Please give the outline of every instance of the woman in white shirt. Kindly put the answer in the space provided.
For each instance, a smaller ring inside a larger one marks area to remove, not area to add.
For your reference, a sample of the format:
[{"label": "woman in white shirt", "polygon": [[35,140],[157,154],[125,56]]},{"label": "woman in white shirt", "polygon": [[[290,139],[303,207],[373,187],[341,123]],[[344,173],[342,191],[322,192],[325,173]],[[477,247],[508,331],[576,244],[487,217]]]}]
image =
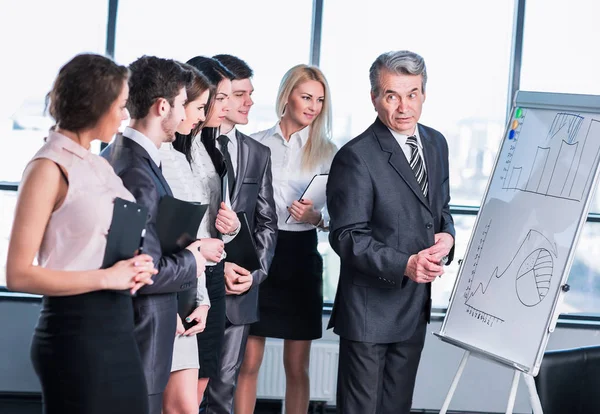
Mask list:
[{"label": "woman in white shirt", "polygon": [[[231,211],[227,194],[223,192],[224,176],[222,156],[215,143],[219,128],[228,111],[228,100],[231,93],[231,79],[233,75],[216,60],[202,56],[197,56],[186,62],[203,74],[214,86],[209,95],[209,108],[206,121],[200,129],[196,128],[187,136],[178,136],[174,146],[184,153],[192,168],[194,183],[202,194],[202,200],[210,205],[206,215],[208,223],[216,223],[207,228],[213,238],[222,237],[225,243],[239,232],[239,221],[236,214]],[[209,378],[218,378],[220,374],[221,356],[224,341],[225,319],[225,300],[224,263],[220,262],[206,269],[206,282],[211,305],[205,330],[197,336],[200,365],[197,384],[198,401],[202,401],[202,397],[208,384]],[[224,217],[230,214],[234,217]]]},{"label": "woman in white shirt", "polygon": [[[171,375],[164,394],[163,414],[197,412],[199,404],[197,393],[197,387],[199,364],[198,344],[196,334],[203,332],[207,323],[207,317],[211,303],[206,284],[206,272],[198,280],[197,289],[180,293],[178,300],[189,303],[189,295],[195,296],[195,309],[190,309],[191,314],[183,315],[186,321],[186,327],[178,314],[177,335],[175,339]],[[176,198],[186,201],[210,204],[210,198],[201,183],[196,182],[197,178],[185,154],[175,149],[172,144],[162,144],[161,150],[162,171]],[[185,107],[186,118],[177,129],[180,139],[194,131],[201,129],[206,119],[205,112],[210,107],[209,100],[210,91],[216,91],[216,86],[195,68],[186,65],[194,74],[193,82],[186,89],[188,99]],[[211,235],[211,227],[219,227],[219,231],[226,233],[233,231],[239,227],[236,215],[230,210],[218,211],[212,220],[207,212],[200,225],[197,236],[201,241],[201,252],[207,261],[207,267],[219,263],[224,257],[224,241]],[[221,225],[226,221],[231,223],[225,226]]]},{"label": "woman in white shirt", "polygon": [[274,196],[277,210],[279,230],[274,258],[267,279],[261,284],[259,299],[260,320],[251,326],[244,360],[238,381],[235,404],[235,414],[253,413],[256,397],[256,382],[264,351],[265,337],[284,338],[284,365],[286,376],[285,413],[290,414],[307,413],[309,400],[309,385],[308,370],[311,341],[322,336],[322,279],[323,261],[317,249],[317,228],[326,229],[321,209],[325,206],[314,206],[310,199],[298,200],[314,175],[328,173],[336,148],[330,140],[331,122],[331,106],[329,87],[323,74],[316,66],[298,65],[289,70],[282,79],[277,98],[277,112],[280,120],[275,126],[268,130],[253,134],[252,138],[269,147],[271,151]]}]

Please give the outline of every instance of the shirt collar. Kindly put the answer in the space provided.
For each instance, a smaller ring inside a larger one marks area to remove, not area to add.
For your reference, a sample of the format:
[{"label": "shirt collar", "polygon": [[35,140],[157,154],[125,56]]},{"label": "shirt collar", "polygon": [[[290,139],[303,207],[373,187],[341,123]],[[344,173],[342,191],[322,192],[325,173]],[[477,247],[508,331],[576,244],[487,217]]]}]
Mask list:
[{"label": "shirt collar", "polygon": [[237,148],[237,143],[236,128],[235,126],[226,134],[225,134],[229,139],[229,143],[228,145],[232,146],[233,149]]},{"label": "shirt collar", "polygon": [[132,140],[144,148],[149,155],[152,160],[156,165],[156,166],[160,166],[161,161],[159,149],[156,146],[149,138],[140,132],[130,127],[126,127],[123,133],[123,136]]},{"label": "shirt collar", "polygon": [[[295,139],[300,139],[301,147],[303,147],[307,142],[309,137],[310,131],[310,126],[307,126],[301,130],[296,132],[291,135],[290,140]],[[279,121],[274,127],[273,135],[278,134],[285,142],[285,140]]]},{"label": "shirt collar", "polygon": [[[388,128],[389,130],[392,134],[399,144],[404,145],[406,144],[406,139],[407,139],[409,135],[407,135],[401,134],[395,131],[390,128]],[[416,136],[417,144],[417,146],[421,149],[423,148],[419,132],[418,124],[415,128],[415,133],[412,135]]]},{"label": "shirt collar", "polygon": [[91,152],[76,142],[62,134],[55,131],[50,131],[46,140],[47,143],[57,144],[66,150],[83,159]]}]

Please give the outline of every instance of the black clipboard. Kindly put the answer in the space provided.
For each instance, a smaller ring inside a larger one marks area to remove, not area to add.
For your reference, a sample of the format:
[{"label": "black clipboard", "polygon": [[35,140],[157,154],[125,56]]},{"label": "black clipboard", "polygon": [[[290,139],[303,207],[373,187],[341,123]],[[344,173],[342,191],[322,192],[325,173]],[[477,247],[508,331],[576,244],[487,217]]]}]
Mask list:
[{"label": "black clipboard", "polygon": [[252,272],[261,268],[261,266],[256,247],[253,236],[248,223],[247,217],[245,212],[238,212],[237,214],[241,227],[239,232],[234,239],[225,245],[225,250],[227,254],[226,261],[234,263]]},{"label": "black clipboard", "polygon": [[[108,233],[106,246],[102,265],[102,269],[109,268],[119,261],[129,259],[133,257],[140,246],[142,232],[145,228],[148,215],[148,210],[143,206],[134,202],[117,197],[114,201],[112,220]],[[129,290],[120,291],[121,293],[128,294]]]},{"label": "black clipboard", "polygon": [[107,237],[107,242],[102,267],[104,269],[109,268],[119,261],[129,259],[133,257],[139,247],[142,232],[145,228],[148,212],[145,207],[136,203],[116,197],[114,201],[113,214],[111,223]]},{"label": "black clipboard", "polygon": [[[191,243],[197,240],[197,235],[200,224],[208,208],[209,205],[184,201],[168,195],[162,197],[159,203],[157,219],[157,231],[163,255],[167,255],[177,253],[185,248]],[[194,284],[191,288],[177,293],[178,309],[178,313],[186,330],[193,326],[196,322],[188,323],[184,320],[196,307],[197,284]]]}]

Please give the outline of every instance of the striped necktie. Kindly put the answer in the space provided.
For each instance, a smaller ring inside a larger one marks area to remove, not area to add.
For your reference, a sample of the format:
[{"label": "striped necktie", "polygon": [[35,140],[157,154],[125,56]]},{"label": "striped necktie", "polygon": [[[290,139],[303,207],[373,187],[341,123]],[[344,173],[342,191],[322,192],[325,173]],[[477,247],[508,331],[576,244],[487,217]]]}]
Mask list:
[{"label": "striped necktie", "polygon": [[410,148],[411,152],[409,164],[415,175],[417,182],[423,193],[426,198],[428,194],[428,181],[423,159],[419,153],[418,149],[417,138],[413,135],[406,138],[406,143]]}]

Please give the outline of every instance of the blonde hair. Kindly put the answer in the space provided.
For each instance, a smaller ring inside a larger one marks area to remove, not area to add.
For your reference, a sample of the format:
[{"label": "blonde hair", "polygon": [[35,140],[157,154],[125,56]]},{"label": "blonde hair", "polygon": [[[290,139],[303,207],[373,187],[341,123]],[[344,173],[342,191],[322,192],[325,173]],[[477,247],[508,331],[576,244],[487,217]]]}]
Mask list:
[{"label": "blonde hair", "polygon": [[322,110],[314,120],[310,126],[309,136],[303,152],[302,161],[302,169],[306,171],[313,170],[322,163],[330,160],[336,149],[335,145],[331,141],[331,130],[332,118],[330,90],[326,78],[319,68],[303,64],[299,64],[289,69],[283,77],[280,85],[277,97],[276,109],[279,120],[284,114],[288,99],[293,90],[300,84],[311,80],[320,82],[323,86],[324,90],[324,100]]}]

